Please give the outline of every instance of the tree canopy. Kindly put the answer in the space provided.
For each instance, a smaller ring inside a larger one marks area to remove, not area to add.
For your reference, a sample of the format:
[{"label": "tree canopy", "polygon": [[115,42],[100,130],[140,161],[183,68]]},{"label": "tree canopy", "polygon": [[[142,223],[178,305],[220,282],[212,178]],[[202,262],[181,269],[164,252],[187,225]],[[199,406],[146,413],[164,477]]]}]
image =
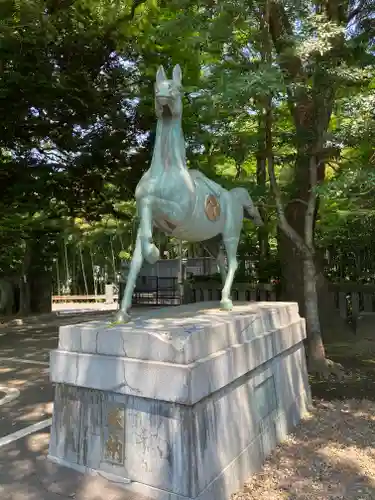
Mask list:
[{"label": "tree canopy", "polygon": [[372,281],[375,273],[372,250],[375,221],[372,204],[374,187],[375,87],[374,61],[375,3],[368,0],[231,1],[81,0],[4,0],[0,6],[0,239],[2,250],[0,268],[3,275],[23,275],[41,268],[66,284],[75,268],[76,289],[94,288],[96,267],[116,279],[121,258],[131,255],[134,240],[135,212],[133,196],[136,184],[150,162],[155,126],[153,87],[157,66],[162,63],[168,71],[178,62],[182,67],[184,91],[183,125],[189,166],[200,169],[229,188],[240,184],[250,190],[268,224],[257,233],[247,224],[240,246],[242,261],[249,259],[257,264],[249,279],[263,281],[281,278],[285,298],[299,301],[303,309],[303,266],[308,255],[315,263],[315,271],[332,280]]}]

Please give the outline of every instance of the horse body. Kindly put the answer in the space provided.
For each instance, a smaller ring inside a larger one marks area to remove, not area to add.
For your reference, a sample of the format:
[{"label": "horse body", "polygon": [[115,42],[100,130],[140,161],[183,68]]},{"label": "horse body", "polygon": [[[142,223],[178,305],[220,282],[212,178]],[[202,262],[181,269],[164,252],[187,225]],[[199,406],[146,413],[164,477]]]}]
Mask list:
[{"label": "horse body", "polygon": [[[173,211],[174,207],[174,203],[171,204],[164,200],[160,202],[159,207],[155,210],[154,217],[154,222],[156,226],[170,236],[183,240],[191,242],[197,242],[209,240],[224,232],[227,215],[230,207],[235,210],[238,207],[237,213],[235,219],[237,223],[236,226],[242,227],[243,209],[236,200],[231,198],[233,195],[216,183],[211,184],[210,180],[198,171],[190,171],[195,188],[193,204],[189,205],[190,210],[185,212],[185,218],[181,219],[175,217]],[[220,208],[220,212],[209,219],[205,211],[208,197],[215,197]],[[175,202],[181,209],[181,198]],[[182,206],[188,205],[187,200]],[[214,188],[212,184],[217,184]]]},{"label": "horse body", "polygon": [[[152,241],[153,227],[156,226],[168,235],[192,242],[202,241],[207,250],[217,259],[224,285],[220,304],[223,309],[232,309],[232,302],[229,295],[237,265],[236,253],[243,221],[244,209],[256,225],[263,225],[262,220],[247,191],[241,187],[228,191],[196,170],[189,170],[186,165],[185,144],[181,125],[182,105],[180,90],[181,86],[181,71],[178,65],[173,69],[173,80],[167,80],[162,66],[157,73],[155,89],[155,106],[158,119],[155,145],[150,168],[142,177],[137,186],[135,194],[137,209],[140,220],[136,243],[126,286],[117,320],[121,322],[127,320],[136,279],[144,259],[153,264],[160,258],[159,251]],[[221,247],[220,234],[224,244],[228,259],[228,274],[225,267],[225,257]]]}]

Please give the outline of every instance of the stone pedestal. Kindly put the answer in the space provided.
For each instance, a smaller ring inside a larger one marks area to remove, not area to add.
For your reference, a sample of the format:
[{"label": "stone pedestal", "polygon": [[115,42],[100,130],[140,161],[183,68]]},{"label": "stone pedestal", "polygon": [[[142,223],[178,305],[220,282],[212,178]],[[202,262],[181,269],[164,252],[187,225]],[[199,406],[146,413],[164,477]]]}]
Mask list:
[{"label": "stone pedestal", "polygon": [[51,352],[51,380],[57,384],[49,455],[52,460],[83,471],[105,475],[132,491],[156,500],[228,500],[231,493],[239,489],[250,475],[261,467],[263,460],[299,421],[310,401],[303,342],[305,335],[305,321],[299,316],[297,304],[276,302],[237,303],[231,313],[218,311],[216,303],[209,302],[168,308],[144,314],[126,325],[112,327],[102,321],[60,327],[58,349]]}]

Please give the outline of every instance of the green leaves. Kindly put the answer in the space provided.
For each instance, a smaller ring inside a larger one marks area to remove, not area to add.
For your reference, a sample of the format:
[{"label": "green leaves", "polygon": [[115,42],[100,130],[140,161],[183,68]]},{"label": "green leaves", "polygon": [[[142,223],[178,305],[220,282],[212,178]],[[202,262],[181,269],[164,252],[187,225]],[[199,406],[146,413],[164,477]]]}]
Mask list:
[{"label": "green leaves", "polygon": [[129,240],[118,252],[130,252],[130,228],[134,215],[133,194],[138,180],[149,164],[154,130],[153,85],[157,66],[162,63],[169,72],[176,62],[182,65],[184,90],[184,131],[187,142],[189,166],[201,169],[229,187],[244,184],[272,210],[267,184],[257,185],[257,175],[264,159],[264,109],[271,95],[273,110],[272,151],[281,188],[286,199],[295,191],[308,192],[305,175],[295,169],[296,151],[324,136],[342,156],[324,151],[332,165],[319,193],[322,200],[321,239],[351,213],[371,210],[372,189],[371,158],[374,148],[374,78],[371,27],[365,24],[374,6],[370,1],[353,6],[355,23],[348,29],[348,19],[328,8],[332,3],[319,4],[314,13],[310,2],[267,2],[271,16],[266,16],[266,2],[237,0],[214,2],[135,0],[18,1],[4,0],[0,3],[0,145],[1,243],[17,246],[28,231],[37,227],[65,227],[66,221],[78,217],[88,226],[78,232],[85,242],[100,232],[101,236],[93,245],[100,245],[109,234],[118,234],[119,229],[108,222],[120,219]]},{"label": "green leaves", "polygon": [[320,56],[321,57],[332,55],[332,51],[345,34],[345,26],[337,23],[336,21],[328,19],[327,14],[311,14],[302,19],[299,33],[296,38],[297,40],[296,53],[301,59],[303,63],[307,63],[312,57]]},{"label": "green leaves", "polygon": [[[11,249],[22,248],[22,239],[37,229],[61,231],[65,225],[65,217],[80,216],[96,221],[108,213],[130,220],[133,214],[115,209],[116,201],[132,198],[135,185],[143,170],[138,165],[137,134],[144,131],[131,103],[137,78],[132,67],[126,67],[117,53],[119,29],[124,34],[126,24],[135,35],[137,23],[128,17],[132,12],[132,4],[124,2],[105,2],[79,0],[75,2],[60,2],[57,9],[53,1],[47,2],[41,0],[12,2],[5,0],[0,4],[0,57],[1,63],[0,86],[0,196],[0,242]],[[122,46],[124,54],[133,52],[129,37],[128,46]]]}]

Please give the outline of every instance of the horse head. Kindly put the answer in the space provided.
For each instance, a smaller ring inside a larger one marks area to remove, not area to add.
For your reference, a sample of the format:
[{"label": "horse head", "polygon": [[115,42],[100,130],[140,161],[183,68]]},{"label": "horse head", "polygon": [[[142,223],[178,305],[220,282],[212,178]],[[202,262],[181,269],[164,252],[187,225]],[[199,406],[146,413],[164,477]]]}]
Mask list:
[{"label": "horse head", "polygon": [[173,77],[171,81],[167,79],[163,66],[159,66],[156,76],[155,91],[155,104],[156,114],[158,118],[181,118],[182,114],[182,109],[181,86],[182,75],[180,66],[176,65],[173,70]]}]

